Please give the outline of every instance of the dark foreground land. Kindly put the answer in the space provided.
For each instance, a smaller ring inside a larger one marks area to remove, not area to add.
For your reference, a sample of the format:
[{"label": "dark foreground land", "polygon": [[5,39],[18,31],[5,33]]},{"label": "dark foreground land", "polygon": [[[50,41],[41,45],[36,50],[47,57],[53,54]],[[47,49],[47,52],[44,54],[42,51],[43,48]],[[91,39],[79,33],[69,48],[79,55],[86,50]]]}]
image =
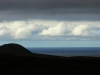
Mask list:
[{"label": "dark foreground land", "polygon": [[54,75],[52,74],[59,75],[82,75],[80,74],[92,75],[94,74],[95,75],[99,73],[100,71],[100,58],[98,57],[78,57],[80,56],[76,57],[64,57],[48,55],[44,55],[40,54],[32,53],[23,47],[17,44],[6,44],[2,46],[0,46],[0,73],[9,75],[13,74],[12,75],[26,74],[28,75],[32,74],[37,75],[38,73],[38,75],[42,74],[47,75]]}]

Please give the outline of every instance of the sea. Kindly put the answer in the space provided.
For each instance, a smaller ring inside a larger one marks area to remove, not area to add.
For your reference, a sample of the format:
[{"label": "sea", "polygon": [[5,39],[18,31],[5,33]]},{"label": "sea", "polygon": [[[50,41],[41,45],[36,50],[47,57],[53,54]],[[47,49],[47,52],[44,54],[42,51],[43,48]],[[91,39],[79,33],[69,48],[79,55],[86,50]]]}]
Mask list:
[{"label": "sea", "polygon": [[34,53],[43,54],[51,55],[62,56],[68,57],[75,56],[89,56],[96,57],[100,57],[100,47],[31,47],[26,49],[28,49],[28,50]]}]

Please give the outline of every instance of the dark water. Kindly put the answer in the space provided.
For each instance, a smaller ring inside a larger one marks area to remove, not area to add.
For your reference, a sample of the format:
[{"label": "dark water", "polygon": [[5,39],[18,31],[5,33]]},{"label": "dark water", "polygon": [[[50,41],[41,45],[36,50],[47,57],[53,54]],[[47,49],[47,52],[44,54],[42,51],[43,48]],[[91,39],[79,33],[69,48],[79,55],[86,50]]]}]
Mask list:
[{"label": "dark water", "polygon": [[63,48],[65,47],[61,48],[57,47],[56,49],[56,47],[52,48],[54,47],[49,48],[43,47],[45,48],[26,48],[29,50],[34,53],[47,54],[52,55],[65,56],[67,57],[72,56],[89,56],[100,57],[100,47],[69,47]]}]

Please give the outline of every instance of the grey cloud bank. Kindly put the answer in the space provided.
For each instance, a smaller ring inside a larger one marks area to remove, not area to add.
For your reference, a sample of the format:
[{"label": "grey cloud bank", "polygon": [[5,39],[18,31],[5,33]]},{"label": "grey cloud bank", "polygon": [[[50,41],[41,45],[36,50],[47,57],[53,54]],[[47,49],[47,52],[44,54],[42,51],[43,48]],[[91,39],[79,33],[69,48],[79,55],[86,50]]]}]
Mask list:
[{"label": "grey cloud bank", "polygon": [[0,0],[0,21],[11,20],[20,20],[35,19],[41,19],[56,20],[100,20],[100,12],[99,7],[100,9],[100,0]]},{"label": "grey cloud bank", "polygon": [[65,21],[63,20],[68,21],[83,21],[81,20],[88,21],[99,21],[100,19],[100,14],[98,13],[90,13],[92,12],[88,13],[90,12],[86,13],[76,13],[75,11],[75,13],[72,11],[68,13],[67,11],[69,10],[66,11],[64,10],[65,11],[61,10],[55,11],[57,10],[52,11],[48,10],[49,11],[43,10],[45,11],[34,11],[36,10],[32,11],[34,10],[30,11],[25,10],[21,11],[23,10],[19,11],[14,10],[16,11],[14,11],[10,10],[12,11],[6,10],[4,11],[0,11],[0,21],[15,21],[19,20],[17,21],[23,20],[21,21],[25,20],[23,21],[33,19],[48,20],[55,20],[62,21],[60,20]]},{"label": "grey cloud bank", "polygon": [[40,12],[45,12],[50,14],[50,13],[52,14],[65,12],[66,13],[89,13],[87,12],[92,13],[100,13],[100,10],[98,10],[100,7],[100,1],[98,0],[0,0],[0,11],[8,10],[11,11],[17,11],[21,12],[23,11],[25,13],[24,11],[26,11],[26,13],[35,12],[42,13]]},{"label": "grey cloud bank", "polygon": [[45,9],[48,8],[46,9],[50,8],[54,9],[55,8],[72,8],[76,7],[80,8],[83,7],[81,8],[88,7],[100,7],[100,0],[0,0],[0,8],[3,9],[10,8],[8,9],[15,8],[13,9],[17,8],[21,9],[22,8],[26,8],[24,9],[29,8],[34,8]]}]

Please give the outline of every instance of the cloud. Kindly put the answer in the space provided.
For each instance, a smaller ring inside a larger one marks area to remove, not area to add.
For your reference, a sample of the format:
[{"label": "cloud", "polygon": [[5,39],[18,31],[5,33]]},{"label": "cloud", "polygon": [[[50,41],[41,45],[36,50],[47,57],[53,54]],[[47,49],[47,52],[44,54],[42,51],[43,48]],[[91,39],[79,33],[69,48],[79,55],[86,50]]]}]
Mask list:
[{"label": "cloud", "polygon": [[41,30],[43,31],[38,34],[46,39],[60,40],[58,39],[63,40],[84,40],[82,39],[87,40],[91,40],[96,39],[94,40],[98,39],[99,40],[98,36],[99,37],[100,37],[99,33],[100,35],[100,29],[99,25],[92,24],[92,22],[89,24],[83,24],[85,23],[81,24],[76,24],[78,23],[74,24],[76,23],[73,24],[65,22],[60,22],[62,23],[59,23],[55,26],[49,27],[43,30]]},{"label": "cloud", "polygon": [[90,28],[89,27],[89,25],[77,25],[69,24],[62,22],[57,25],[52,27],[47,28],[49,29],[45,29],[38,35],[42,35],[53,36],[64,36],[68,35],[66,36],[70,35],[74,35],[75,36],[80,35],[84,35],[84,36],[88,35],[88,31],[86,29]]},{"label": "cloud", "polygon": [[1,22],[0,25],[0,39],[23,39],[38,40],[91,40],[95,39],[96,40],[100,40],[100,27],[99,22],[76,22],[78,23],[74,22],[58,22],[58,24],[56,25],[48,26],[35,23],[33,22],[35,21],[12,21],[8,22],[4,21],[6,22]]},{"label": "cloud", "polygon": [[6,0],[0,0],[0,21],[8,21],[8,20],[12,21],[21,20],[36,19],[43,19],[48,20],[46,19],[53,20],[99,20],[100,18],[100,9],[99,11],[100,5],[100,0],[81,0],[83,1],[77,0],[56,0],[58,1],[54,0],[41,0],[43,1],[39,0],[8,0],[10,1]]},{"label": "cloud", "polygon": [[88,35],[88,32],[85,30],[90,26],[88,25],[81,25],[77,26],[72,30],[72,34],[77,35],[84,35],[82,36]]},{"label": "cloud", "polygon": [[47,28],[49,29],[45,29],[38,35],[45,35],[56,36],[60,36],[64,35],[70,31],[71,29],[71,25],[67,25],[66,23],[62,22],[58,24],[55,26]]},{"label": "cloud", "polygon": [[67,8],[71,7],[69,8],[78,7],[84,7],[82,6],[87,7],[100,7],[100,1],[98,0],[81,0],[83,1],[77,0],[56,0],[58,1],[54,0],[41,0],[43,1],[39,0],[8,0],[10,1],[6,0],[0,0],[0,9],[15,9],[13,8],[18,9],[26,9],[33,8],[44,9],[48,9],[52,8],[50,9],[57,8],[64,8],[69,7]]},{"label": "cloud", "polygon": [[3,37],[17,39],[25,39],[30,38],[34,35],[36,35],[34,34],[43,28],[43,26],[41,26],[37,25],[32,22],[19,21],[15,21],[13,22],[4,22],[0,24],[0,30],[1,28],[0,32],[0,36]]}]

